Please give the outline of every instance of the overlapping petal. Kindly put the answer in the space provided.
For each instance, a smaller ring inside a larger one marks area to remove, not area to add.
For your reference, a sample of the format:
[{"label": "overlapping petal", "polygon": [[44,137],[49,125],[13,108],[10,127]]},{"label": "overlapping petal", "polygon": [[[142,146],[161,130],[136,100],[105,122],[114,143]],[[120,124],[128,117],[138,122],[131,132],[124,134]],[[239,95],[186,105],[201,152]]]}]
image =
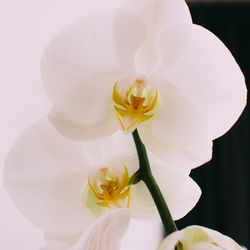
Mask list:
[{"label": "overlapping petal", "polygon": [[128,209],[120,209],[104,215],[92,222],[82,234],[78,234],[73,236],[63,235],[54,235],[46,233],[45,232],[46,246],[40,250],[111,250],[120,249],[120,244],[124,234],[126,231],[130,221],[130,213]]},{"label": "overlapping petal", "polygon": [[148,34],[143,44],[137,51],[135,55],[135,61],[136,69],[138,73],[150,74],[158,62],[160,55],[158,50],[158,46],[157,42],[158,34],[164,27],[167,27],[177,23],[192,23],[190,12],[184,0],[174,0],[176,1],[169,0],[165,1],[163,0],[124,0],[123,7],[136,13],[141,17],[142,17],[147,24],[148,30]]},{"label": "overlapping petal", "polygon": [[179,241],[182,243],[184,249],[193,250],[205,249],[208,250],[217,250],[221,249],[234,250],[239,250],[244,249],[238,245],[235,241],[228,237],[214,230],[207,228],[199,226],[190,226],[180,231],[175,232],[171,234],[167,237],[164,240],[159,246],[156,250],[173,250]]},{"label": "overlapping petal", "polygon": [[110,99],[111,95],[110,90],[117,79],[127,74],[135,71],[134,60],[134,53],[143,42],[147,31],[145,22],[135,14],[121,9],[116,9],[94,14],[86,17],[66,29],[55,37],[48,46],[43,57],[41,65],[42,78],[49,95],[54,101],[58,109],[63,111],[67,116],[76,121],[85,125],[104,122],[109,118],[108,113],[111,103]]},{"label": "overlapping petal", "polygon": [[128,209],[120,209],[105,215],[101,217],[92,224],[88,229],[82,236],[73,250],[119,250],[122,238],[129,224],[130,215]]},{"label": "overlapping petal", "polygon": [[[126,136],[118,131],[114,136],[99,140],[83,143],[70,141],[61,135],[46,120],[39,122],[23,133],[14,146],[7,157],[4,178],[6,186],[17,206],[25,216],[39,226],[49,235],[50,241],[56,244],[61,237],[66,235],[71,239],[76,239],[96,217],[108,211],[108,209],[101,207],[97,209],[96,201],[89,198],[88,178],[92,178],[99,171],[110,167],[115,175],[120,176],[124,173],[123,163],[127,168],[130,177],[138,170],[138,161],[131,134]],[[168,166],[150,153],[149,158],[154,176],[173,214],[174,219],[179,219],[194,207],[200,196],[200,189],[188,176],[189,172],[181,173]],[[130,196],[129,207],[135,218],[140,213],[143,217],[153,215],[158,217],[156,209],[149,192],[143,183],[130,187]]]},{"label": "overlapping petal", "polygon": [[[184,98],[189,100],[196,108],[202,117],[204,122],[203,127],[207,134],[208,138],[214,139],[225,133],[237,120],[245,106],[246,102],[246,88],[243,75],[235,60],[229,51],[225,46],[217,37],[207,30],[200,26],[194,25],[179,24],[170,30],[167,29],[161,33],[159,40],[161,50],[162,60],[155,74],[167,80],[176,87],[178,91]],[[168,61],[169,51],[175,50],[176,46],[171,43],[171,35],[182,37],[177,43],[177,47],[183,48],[182,54],[171,66]]]},{"label": "overlapping petal", "polygon": [[[50,112],[48,117],[51,122],[56,129],[63,135],[68,138],[74,141],[85,141],[99,138],[107,136],[111,134],[116,131],[118,126],[117,122],[114,118],[114,114],[108,111],[107,114],[104,110],[104,113],[108,115],[104,118],[102,112],[102,117],[106,120],[101,120],[103,121],[94,125],[89,125],[83,124],[78,121],[73,119],[63,111],[61,111],[59,107],[54,107]],[[96,113],[92,113],[97,120],[98,118]],[[89,109],[89,112],[94,112]],[[86,114],[83,115],[87,117]]]},{"label": "overlapping petal", "polygon": [[[82,157],[81,149],[77,143],[67,141],[46,122],[42,122],[24,132],[10,151],[6,160],[6,166],[4,174],[4,179],[5,185],[19,209],[26,217],[45,231],[50,233],[74,235],[82,231],[85,227],[91,223],[94,217],[88,209],[82,206],[79,200],[79,190],[81,189],[83,182],[89,174],[86,168],[87,164],[86,160]],[[47,127],[51,129],[43,129]]]},{"label": "overlapping petal", "polygon": [[154,79],[155,83],[159,92],[161,95],[160,104],[159,102],[160,107],[158,113],[154,116],[152,124],[152,132],[154,136],[165,142],[169,144],[176,145],[188,145],[197,144],[201,143],[210,139],[207,134],[204,128],[205,124],[202,116],[197,108],[193,103],[178,92],[178,89],[171,85],[168,81],[162,82],[158,79]]},{"label": "overlapping petal", "polygon": [[[189,177],[185,174],[181,174],[168,167],[160,162],[156,163],[151,157],[150,159],[153,163],[152,172],[154,177],[156,181],[159,186],[168,206],[172,216],[175,221],[183,217],[195,206],[201,195],[201,191],[198,185]],[[152,198],[143,181],[135,186],[133,195],[131,199],[135,199],[136,202],[132,203],[131,201],[131,208],[133,209],[136,216],[138,218],[145,216],[152,216],[152,212],[154,212],[153,215],[159,214],[156,209]],[[144,212],[144,214],[141,213]]]},{"label": "overlapping petal", "polygon": [[183,172],[190,173],[190,170],[199,166],[210,160],[212,157],[212,141],[207,141],[199,144],[185,145],[180,145],[176,144],[166,143],[161,139],[156,137],[152,132],[152,122],[148,122],[143,124],[139,129],[140,135],[148,150],[158,157],[163,160],[168,167],[172,167],[175,171],[179,171]]},{"label": "overlapping petal", "polygon": [[129,10],[134,12],[141,16],[150,27],[154,28],[154,30],[159,31],[165,27],[178,23],[192,23],[192,21],[190,13],[186,3],[182,0],[174,0],[176,1],[168,0],[123,0],[122,7]]}]

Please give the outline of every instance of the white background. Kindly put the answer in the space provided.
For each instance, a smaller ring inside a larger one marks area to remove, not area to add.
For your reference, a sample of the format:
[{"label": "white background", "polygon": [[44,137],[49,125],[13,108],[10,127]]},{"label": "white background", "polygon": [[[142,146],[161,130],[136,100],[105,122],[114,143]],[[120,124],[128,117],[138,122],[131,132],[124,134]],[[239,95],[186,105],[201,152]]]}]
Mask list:
[{"label": "white background", "polygon": [[[65,26],[99,6],[100,8],[111,4],[114,6],[118,4],[119,0],[40,0],[0,0],[0,115],[0,195],[0,250],[38,250],[44,243],[41,231],[24,218],[19,212],[5,190],[3,184],[2,176],[4,164],[4,160],[11,146],[23,129],[27,127],[42,116],[46,115],[49,109],[50,105],[40,80],[40,59],[45,46],[52,37]],[[156,249],[156,246],[161,236],[161,229],[159,224],[141,223],[132,222],[131,226],[125,237],[122,250],[137,250],[139,249],[150,250]]]}]

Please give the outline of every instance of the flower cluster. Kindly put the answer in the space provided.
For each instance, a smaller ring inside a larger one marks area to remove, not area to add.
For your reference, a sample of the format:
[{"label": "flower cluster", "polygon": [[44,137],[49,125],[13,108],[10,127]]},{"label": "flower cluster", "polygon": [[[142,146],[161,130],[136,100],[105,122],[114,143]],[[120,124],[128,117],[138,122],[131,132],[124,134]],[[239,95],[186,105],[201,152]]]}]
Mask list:
[{"label": "flower cluster", "polygon": [[[193,23],[186,4],[184,0],[125,0],[119,8],[100,11],[85,17],[70,26],[53,38],[46,49],[41,62],[42,77],[46,90],[54,105],[47,119],[42,119],[22,134],[8,155],[4,174],[5,184],[17,206],[27,218],[44,230],[47,243],[46,250],[119,250],[121,240],[131,217],[139,219],[151,217],[158,218],[157,207],[153,200],[141,164],[137,157],[140,153],[133,143],[131,132],[138,131],[147,148],[151,168],[147,174],[154,176],[174,220],[181,218],[193,208],[199,199],[201,192],[198,186],[189,176],[190,170],[210,160],[212,153],[212,141],[226,132],[236,122],[246,104],[246,90],[243,74],[231,54],[219,39],[207,30]],[[211,230],[199,227],[191,227],[169,235],[159,246],[158,250],[189,249],[241,249],[236,243]]]}]

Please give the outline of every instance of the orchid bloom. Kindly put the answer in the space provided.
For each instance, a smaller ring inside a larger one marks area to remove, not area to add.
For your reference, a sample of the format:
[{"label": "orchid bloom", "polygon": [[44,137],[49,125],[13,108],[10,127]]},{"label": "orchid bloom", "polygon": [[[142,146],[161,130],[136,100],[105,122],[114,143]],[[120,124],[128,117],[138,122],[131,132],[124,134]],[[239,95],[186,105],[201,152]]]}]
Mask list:
[{"label": "orchid bloom", "polygon": [[[130,177],[138,170],[138,160],[131,136],[118,132],[112,136],[100,140],[85,142],[75,142],[64,137],[53,128],[48,120],[42,120],[30,128],[24,131],[7,156],[4,180],[6,187],[20,211],[31,221],[42,229],[48,242],[48,247],[52,244],[61,244],[61,249],[70,249],[81,237],[89,225],[102,215],[122,209],[128,209],[133,217],[138,219],[159,218],[158,213],[148,190],[143,181],[131,186]],[[179,219],[194,207],[200,196],[201,192],[198,186],[187,174],[175,171],[167,166],[159,159],[149,154],[153,174],[165,198],[174,219]]]},{"label": "orchid bloom", "polygon": [[212,140],[222,135],[236,122],[246,103],[246,90],[243,74],[231,54],[221,41],[209,31],[200,26],[192,24],[190,13],[184,0],[125,0],[120,8],[104,10],[85,17],[70,26],[56,36],[49,44],[45,51],[41,64],[42,78],[48,94],[54,105],[49,115],[49,119],[57,130],[65,136],[74,140],[87,140],[107,136],[120,129],[126,133],[132,131],[137,128],[142,139],[150,151],[170,165],[173,163],[181,168],[185,166],[188,170],[202,164],[211,159],[212,145]]},{"label": "orchid bloom", "polygon": [[245,249],[238,245],[235,241],[228,237],[218,232],[211,229],[199,226],[191,226],[179,231],[175,232],[168,236],[164,240],[156,250],[175,250],[178,245],[178,249],[189,250],[225,250],[223,249],[230,250],[241,250]]}]

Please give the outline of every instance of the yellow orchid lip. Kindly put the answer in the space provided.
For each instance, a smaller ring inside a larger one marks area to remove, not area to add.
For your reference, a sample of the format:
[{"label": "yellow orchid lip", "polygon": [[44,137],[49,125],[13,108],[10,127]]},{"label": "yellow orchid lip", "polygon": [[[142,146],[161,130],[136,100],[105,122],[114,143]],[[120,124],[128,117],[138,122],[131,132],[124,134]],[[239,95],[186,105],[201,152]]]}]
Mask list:
[{"label": "yellow orchid lip", "polygon": [[[114,109],[116,110],[116,115],[119,122],[123,130],[123,131],[127,132],[132,130],[138,126],[143,122],[153,117],[156,112],[156,108],[158,101],[158,94],[157,90],[153,98],[150,90],[142,79],[135,79],[134,84],[128,87],[123,95],[117,90],[117,86],[118,82],[115,83],[113,89],[113,94],[112,96]],[[128,121],[127,126],[124,124]]]},{"label": "yellow orchid lip", "polygon": [[124,169],[124,173],[123,173],[121,181],[120,181],[118,177],[113,175],[112,173],[108,173],[107,168],[103,168],[100,170],[104,176],[105,177],[105,181],[100,184],[96,185],[91,183],[90,179],[88,179],[88,183],[89,187],[93,194],[99,201],[96,202],[97,205],[111,209],[111,204],[115,205],[115,206],[119,208],[123,207],[119,204],[119,200],[125,201],[127,198],[127,208],[129,207],[130,199],[130,188],[128,184],[130,179],[127,168],[123,163]]}]

